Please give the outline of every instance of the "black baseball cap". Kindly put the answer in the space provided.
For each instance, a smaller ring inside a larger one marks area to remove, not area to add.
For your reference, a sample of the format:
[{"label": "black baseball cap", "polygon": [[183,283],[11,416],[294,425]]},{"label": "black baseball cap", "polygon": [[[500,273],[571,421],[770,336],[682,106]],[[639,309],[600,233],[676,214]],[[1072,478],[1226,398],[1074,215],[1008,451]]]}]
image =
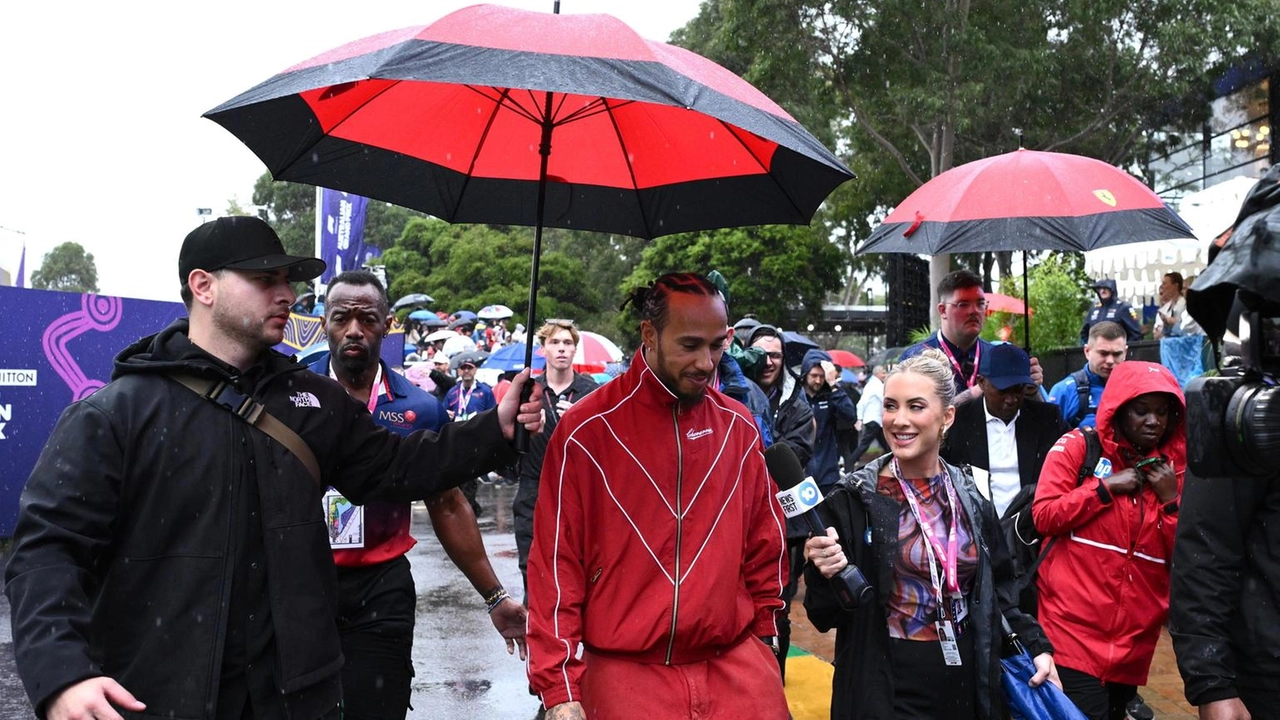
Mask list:
[{"label": "black baseball cap", "polygon": [[288,281],[297,282],[310,280],[320,275],[326,268],[326,262],[317,258],[288,255],[275,231],[264,220],[251,216],[228,216],[201,224],[186,236],[179,254],[179,270],[180,282],[185,285],[191,272],[197,268],[210,272],[222,269],[245,270],[272,270],[288,268]]}]

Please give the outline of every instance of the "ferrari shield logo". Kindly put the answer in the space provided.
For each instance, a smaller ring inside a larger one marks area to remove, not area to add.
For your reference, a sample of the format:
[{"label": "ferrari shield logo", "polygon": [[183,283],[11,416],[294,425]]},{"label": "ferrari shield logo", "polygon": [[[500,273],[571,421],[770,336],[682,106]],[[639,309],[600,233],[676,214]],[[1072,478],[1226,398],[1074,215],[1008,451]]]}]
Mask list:
[{"label": "ferrari shield logo", "polygon": [[1111,207],[1116,207],[1117,202],[1115,197],[1109,190],[1103,189],[1093,190],[1093,194],[1101,201]]}]

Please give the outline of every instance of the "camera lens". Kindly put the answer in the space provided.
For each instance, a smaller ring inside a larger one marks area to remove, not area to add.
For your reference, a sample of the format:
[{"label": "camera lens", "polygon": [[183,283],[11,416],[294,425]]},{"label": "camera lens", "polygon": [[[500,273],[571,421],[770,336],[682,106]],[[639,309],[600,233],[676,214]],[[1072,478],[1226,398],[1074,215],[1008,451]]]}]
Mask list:
[{"label": "camera lens", "polygon": [[1268,458],[1274,458],[1280,450],[1280,388],[1259,383],[1251,383],[1239,388],[1229,402],[1226,415],[1227,441],[1233,456],[1240,465],[1251,472],[1261,474],[1269,471]]}]

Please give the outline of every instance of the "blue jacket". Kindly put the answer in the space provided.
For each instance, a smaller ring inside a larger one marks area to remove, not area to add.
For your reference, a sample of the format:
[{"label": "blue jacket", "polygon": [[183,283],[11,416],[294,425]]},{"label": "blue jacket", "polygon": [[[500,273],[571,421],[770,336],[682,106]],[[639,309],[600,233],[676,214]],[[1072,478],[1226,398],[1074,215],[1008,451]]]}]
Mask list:
[{"label": "blue jacket", "polygon": [[974,374],[969,377],[964,377],[956,366],[952,363],[952,370],[956,393],[959,394],[971,387],[971,381],[976,378],[976,371],[981,359],[981,355],[990,351],[993,346],[991,342],[978,338],[976,343],[966,352],[959,350],[948,340],[946,350],[942,346],[941,331],[934,333],[922,341],[909,347],[900,354],[899,362],[920,354],[927,348],[939,349],[949,353],[960,363],[970,359],[974,368]]},{"label": "blue jacket", "polygon": [[1080,409],[1080,394],[1076,378],[1077,373],[1072,373],[1054,385],[1050,391],[1050,400],[1059,406],[1063,418],[1070,427],[1095,427],[1095,415],[1107,380],[1093,373],[1086,362],[1082,370],[1089,382],[1089,405],[1083,418],[1077,423],[1075,419]]},{"label": "blue jacket", "polygon": [[1101,300],[1090,310],[1081,329],[1080,338],[1082,344],[1087,342],[1089,329],[1096,323],[1106,321],[1115,322],[1125,328],[1128,342],[1143,340],[1143,332],[1138,320],[1137,314],[1128,303],[1117,299],[1117,285],[1114,279],[1101,280],[1094,284],[1094,289],[1107,288],[1111,293],[1111,299],[1104,304]]},{"label": "blue jacket", "polygon": [[[807,474],[811,475],[825,493],[840,480],[837,432],[837,420],[842,419],[852,423],[857,419],[856,407],[844,391],[824,383],[823,387],[814,395],[810,396],[807,391],[799,390],[810,406],[816,423],[813,455],[806,467]],[[802,361],[802,381],[807,374],[822,361],[832,362],[830,356],[823,350],[808,350]]]},{"label": "blue jacket", "polygon": [[496,407],[497,403],[492,389],[487,384],[477,380],[473,382],[472,390],[464,396],[463,391],[463,384],[460,379],[446,394],[444,404],[447,411],[454,413],[454,420],[464,420],[480,412]]}]

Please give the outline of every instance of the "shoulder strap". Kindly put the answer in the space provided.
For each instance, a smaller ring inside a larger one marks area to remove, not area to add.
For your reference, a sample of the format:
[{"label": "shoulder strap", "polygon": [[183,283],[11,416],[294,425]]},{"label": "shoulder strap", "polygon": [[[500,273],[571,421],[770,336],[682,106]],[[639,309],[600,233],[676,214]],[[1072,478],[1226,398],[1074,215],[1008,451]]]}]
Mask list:
[{"label": "shoulder strap", "polygon": [[1077,472],[1077,487],[1083,484],[1084,480],[1090,476],[1101,458],[1102,447],[1095,428],[1091,427],[1085,427],[1080,430],[1086,442],[1086,454]]},{"label": "shoulder strap", "polygon": [[304,440],[295,432],[265,410],[263,405],[238,392],[227,382],[198,377],[190,374],[175,372],[167,375],[200,396],[225,408],[279,442],[301,461],[318,485],[323,483],[319,464],[314,454]]},{"label": "shoulder strap", "polygon": [[1078,426],[1089,413],[1091,401],[1091,388],[1088,376],[1084,369],[1080,369],[1071,374],[1076,386],[1078,401],[1077,411],[1072,423],[1073,426]]}]

